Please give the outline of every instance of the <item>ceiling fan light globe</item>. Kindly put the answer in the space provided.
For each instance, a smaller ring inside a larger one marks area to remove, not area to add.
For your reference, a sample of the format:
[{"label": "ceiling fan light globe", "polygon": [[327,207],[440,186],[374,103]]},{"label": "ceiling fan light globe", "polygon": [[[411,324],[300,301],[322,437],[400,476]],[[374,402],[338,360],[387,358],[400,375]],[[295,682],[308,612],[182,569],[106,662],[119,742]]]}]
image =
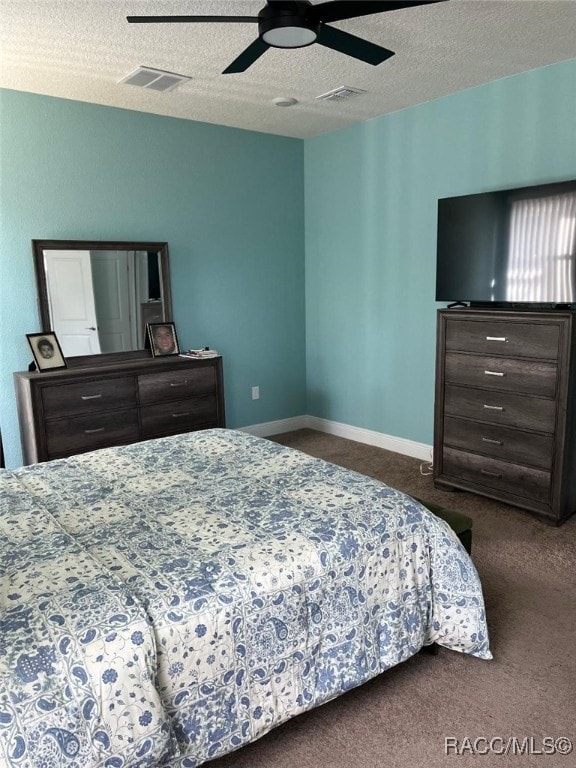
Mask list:
[{"label": "ceiling fan light globe", "polygon": [[304,47],[310,45],[316,41],[317,35],[315,31],[307,27],[299,26],[283,26],[270,29],[263,33],[262,37],[265,42],[272,47],[285,48],[295,48]]}]

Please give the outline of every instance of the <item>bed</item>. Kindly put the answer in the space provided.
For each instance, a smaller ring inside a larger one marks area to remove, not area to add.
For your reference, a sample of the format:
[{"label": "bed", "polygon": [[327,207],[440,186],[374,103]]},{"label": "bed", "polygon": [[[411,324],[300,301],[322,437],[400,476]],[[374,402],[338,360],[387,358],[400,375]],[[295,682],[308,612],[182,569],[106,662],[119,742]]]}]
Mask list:
[{"label": "bed", "polygon": [[327,701],[383,672],[433,643],[483,659],[491,659],[481,586],[473,563],[449,526],[407,495],[367,477],[269,441],[232,430],[214,429],[97,451],[14,470],[0,469],[0,764],[12,768],[191,768],[255,740],[282,722]]}]

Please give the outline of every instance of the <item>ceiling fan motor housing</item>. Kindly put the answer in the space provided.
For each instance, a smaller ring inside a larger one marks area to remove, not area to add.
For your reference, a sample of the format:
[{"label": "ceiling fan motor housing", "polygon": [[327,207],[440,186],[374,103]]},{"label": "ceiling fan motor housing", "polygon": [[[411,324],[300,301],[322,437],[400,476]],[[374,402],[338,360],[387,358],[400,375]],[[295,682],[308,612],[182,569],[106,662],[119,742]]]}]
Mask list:
[{"label": "ceiling fan motor housing", "polygon": [[258,15],[259,35],[268,45],[281,48],[293,48],[304,47],[312,44],[316,41],[320,25],[318,21],[310,17],[305,8],[300,7],[292,3],[287,3],[287,7],[283,8],[277,4],[273,6],[268,5],[261,10]]}]

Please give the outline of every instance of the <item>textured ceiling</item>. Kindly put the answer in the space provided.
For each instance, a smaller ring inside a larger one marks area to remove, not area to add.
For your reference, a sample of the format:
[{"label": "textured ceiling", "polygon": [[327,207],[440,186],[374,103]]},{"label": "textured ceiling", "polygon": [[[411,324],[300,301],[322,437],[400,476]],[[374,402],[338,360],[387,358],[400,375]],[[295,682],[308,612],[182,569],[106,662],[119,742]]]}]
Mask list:
[{"label": "textured ceiling", "polygon": [[[332,25],[393,50],[397,55],[375,67],[318,45],[292,50],[270,49],[243,74],[220,74],[257,35],[257,24],[178,24],[144,25],[127,24],[126,15],[256,15],[265,2],[255,0],[0,0],[0,87],[288,136],[305,138],[362,121],[513,74],[576,57],[576,0],[456,0],[336,22]],[[192,80],[164,94],[118,83],[140,64],[188,76]],[[367,91],[346,101],[318,101],[317,97],[342,85]],[[297,104],[288,108],[275,106],[273,99],[279,96],[297,98]]]}]

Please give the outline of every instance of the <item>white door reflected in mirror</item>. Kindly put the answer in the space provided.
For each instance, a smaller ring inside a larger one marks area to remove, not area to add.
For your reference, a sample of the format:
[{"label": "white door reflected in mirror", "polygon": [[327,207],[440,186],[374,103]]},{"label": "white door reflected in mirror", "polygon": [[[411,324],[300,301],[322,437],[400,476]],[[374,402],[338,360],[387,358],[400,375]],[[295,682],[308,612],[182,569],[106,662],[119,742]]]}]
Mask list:
[{"label": "white door reflected in mirror", "polygon": [[54,331],[59,339],[64,355],[69,357],[79,355],[96,354],[101,351],[100,342],[98,334],[90,255],[90,251],[62,251],[54,250],[45,252],[45,264],[50,310]]}]

